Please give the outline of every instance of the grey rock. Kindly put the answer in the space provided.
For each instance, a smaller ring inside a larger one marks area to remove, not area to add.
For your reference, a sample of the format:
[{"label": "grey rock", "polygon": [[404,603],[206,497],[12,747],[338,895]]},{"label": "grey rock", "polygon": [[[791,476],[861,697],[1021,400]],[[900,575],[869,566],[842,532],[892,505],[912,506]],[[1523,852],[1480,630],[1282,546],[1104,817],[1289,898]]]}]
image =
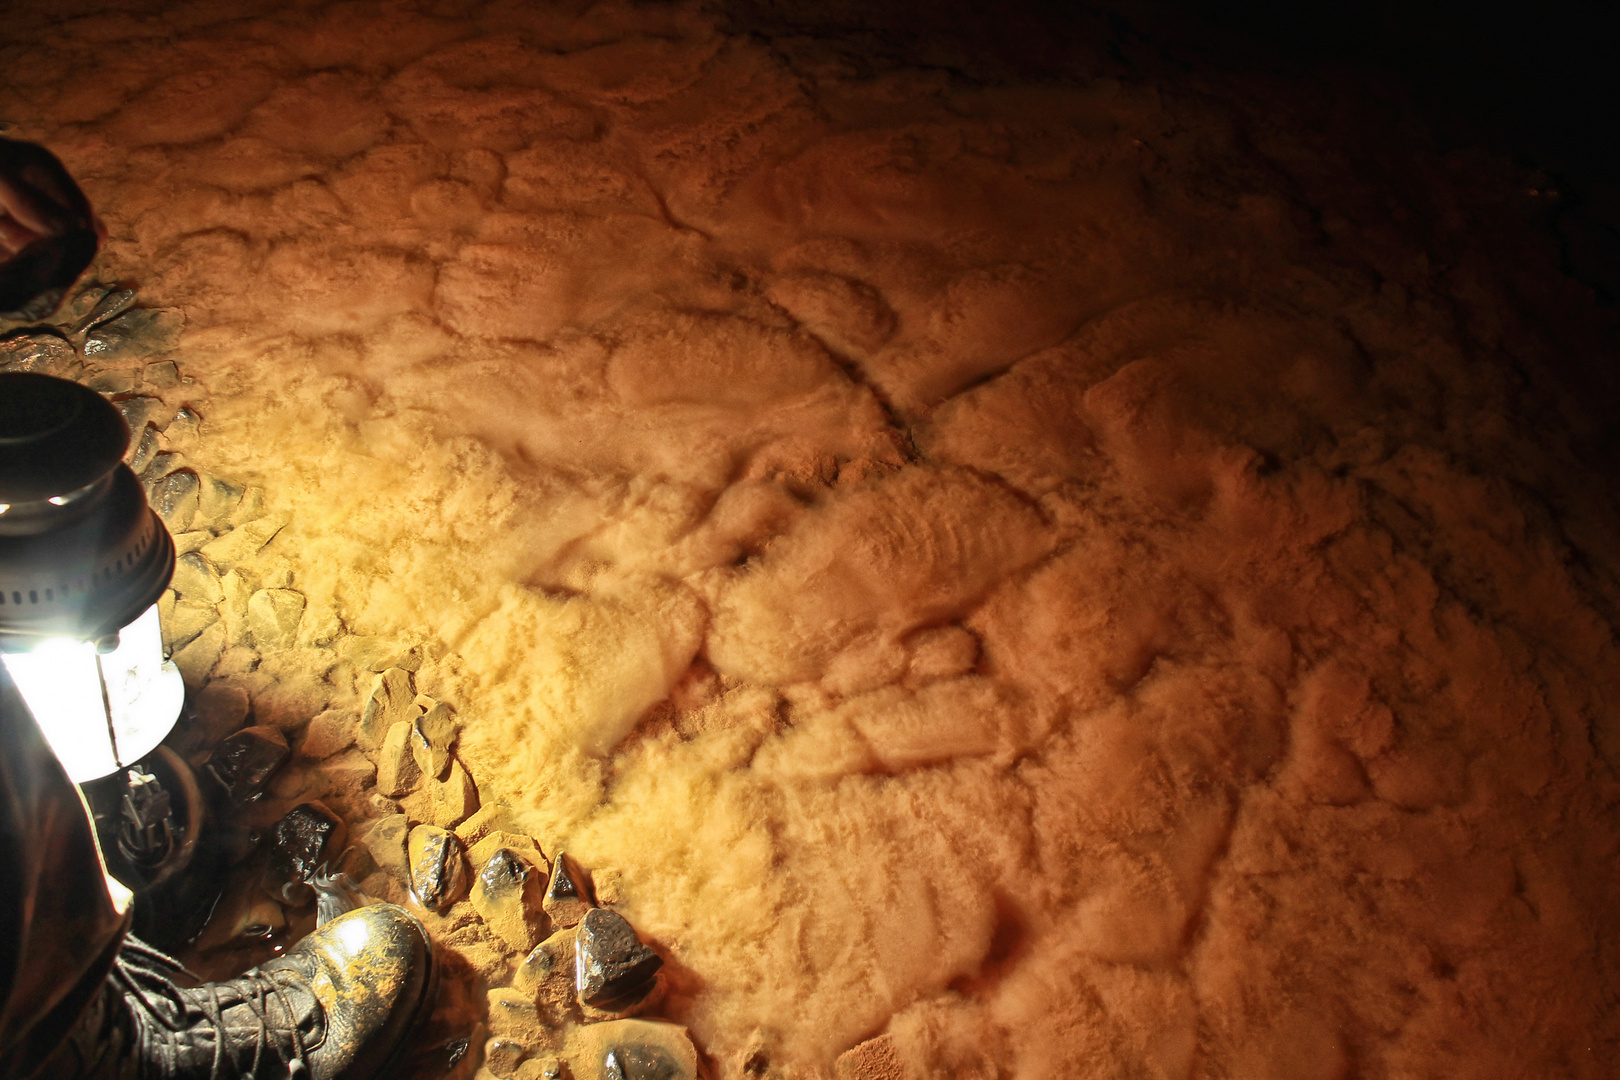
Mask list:
[{"label": "grey rock", "polygon": [[158,452],[158,432],[149,425],[135,430],[131,443],[131,450],[128,460],[130,468],[138,475],[145,472]]},{"label": "grey rock", "polygon": [[244,487],[213,477],[204,475],[199,477],[199,504],[197,517],[194,521],[194,526],[211,528],[216,531],[223,529],[229,522],[232,515],[243,498]]},{"label": "grey rock", "polygon": [[78,356],[69,342],[53,334],[29,333],[0,339],[0,370],[48,374],[72,378],[80,368]]},{"label": "grey rock", "polygon": [[278,518],[262,518],[238,526],[222,534],[201,550],[217,566],[228,569],[240,562],[255,555],[267,545],[282,528],[284,521]]},{"label": "grey rock", "polygon": [[575,987],[581,1002],[587,1006],[599,1007],[632,999],[650,989],[654,977],[663,964],[662,958],[640,941],[628,921],[610,909],[595,908],[586,913],[580,924],[576,942]]},{"label": "grey rock", "polygon": [[[101,290],[94,305],[77,317],[71,328],[72,333],[81,335],[121,314],[132,306],[136,298],[136,291],[132,289],[117,289],[113,290]],[[77,310],[91,291],[87,291],[74,299],[72,309]]]},{"label": "grey rock", "polygon": [[294,644],[299,624],[303,616],[306,604],[304,595],[292,589],[264,589],[253,593],[248,602],[246,615],[248,627],[252,633],[256,646],[262,651],[268,648],[289,648]]},{"label": "grey rock", "polygon": [[[157,389],[168,389],[178,385],[180,381],[177,365],[172,361],[161,361],[146,365],[143,375],[145,383]],[[181,409],[182,414],[189,410]]]},{"label": "grey rock", "polygon": [[[150,490],[157,482],[171,473],[186,467],[186,462],[182,454],[169,452],[157,452],[152,455],[147,465],[141,472],[141,480]],[[148,430],[155,430],[149,426]]]},{"label": "grey rock", "polygon": [[89,282],[76,292],[62,307],[58,314],[60,323],[70,331],[89,315],[104,297],[113,290],[109,287],[95,282]]},{"label": "grey rock", "polygon": [[419,647],[403,644],[390,637],[352,635],[343,639],[338,645],[338,654],[362,670],[382,672],[392,668],[414,671],[421,669],[422,655]]},{"label": "grey rock", "polygon": [[213,604],[187,599],[176,602],[167,613],[160,613],[163,639],[170,652],[183,648],[220,618],[217,609]]},{"label": "grey rock", "polygon": [[133,396],[112,402],[122,415],[132,432],[140,431],[148,422],[160,430],[166,427],[172,417],[172,413],[167,405],[159,398],[144,396]]},{"label": "grey rock", "polygon": [[151,357],[168,352],[176,346],[185,322],[184,316],[177,310],[166,309],[132,308],[112,320],[103,323],[85,335],[82,351],[86,358],[104,362],[110,360]]},{"label": "grey rock", "polygon": [[199,480],[196,473],[189,471],[177,471],[164,477],[153,486],[150,495],[151,504],[172,534],[189,530],[198,510],[199,500]]},{"label": "grey rock", "polygon": [[248,715],[250,704],[247,692],[240,687],[218,682],[203,687],[192,699],[193,707],[184,714],[169,742],[184,757],[202,750],[212,749],[227,736],[241,728]]},{"label": "grey rock", "polygon": [[135,380],[129,372],[109,370],[98,373],[88,378],[85,383],[89,388],[105,395],[123,394],[133,391],[135,387]]},{"label": "grey rock", "polygon": [[394,799],[407,794],[419,785],[421,777],[409,745],[411,725],[404,721],[398,721],[390,727],[377,753],[377,790],[381,794]]},{"label": "grey rock", "polygon": [[270,726],[260,725],[242,729],[223,740],[214,752],[207,765],[207,770],[236,802],[243,803],[253,800],[261,794],[273,774],[289,757],[289,749],[285,738],[279,730]]},{"label": "grey rock", "polygon": [[225,598],[223,587],[217,572],[202,552],[192,552],[178,558],[170,586],[181,597],[211,604],[217,604]]},{"label": "grey rock", "polygon": [[520,853],[500,847],[481,867],[472,885],[470,899],[475,910],[494,934],[511,949],[526,953],[534,947],[539,939],[541,914],[540,903],[541,886],[538,872]]},{"label": "grey rock", "polygon": [[406,842],[411,889],[418,902],[425,908],[442,913],[466,892],[468,872],[460,843],[453,833],[438,827],[424,824],[412,829]]}]

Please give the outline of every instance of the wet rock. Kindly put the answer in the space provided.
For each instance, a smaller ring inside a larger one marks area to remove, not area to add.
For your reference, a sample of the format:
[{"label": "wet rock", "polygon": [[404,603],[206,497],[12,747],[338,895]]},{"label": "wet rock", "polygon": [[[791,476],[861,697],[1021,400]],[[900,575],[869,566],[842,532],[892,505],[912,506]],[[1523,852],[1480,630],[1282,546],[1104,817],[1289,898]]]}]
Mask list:
[{"label": "wet rock", "polygon": [[284,521],[279,518],[261,518],[235,527],[219,536],[203,548],[202,552],[214,565],[223,569],[229,569],[238,563],[255,555],[267,545],[283,527]]},{"label": "wet rock", "polygon": [[286,917],[281,904],[255,891],[233,889],[224,894],[195,944],[197,951],[204,952],[218,948],[237,947],[267,938],[286,927]]},{"label": "wet rock", "polygon": [[80,322],[96,308],[97,304],[113,290],[107,286],[93,282],[87,282],[66,301],[58,313],[58,321],[69,328],[71,333],[80,333],[76,328]]},{"label": "wet rock", "polygon": [[266,891],[281,900],[301,906],[312,896],[305,885],[317,870],[334,861],[341,852],[346,835],[346,828],[340,818],[322,803],[313,801],[299,804],[277,822],[271,831],[269,857],[263,880]]},{"label": "wet rock", "polygon": [[575,987],[582,1004],[599,1008],[634,999],[648,991],[663,961],[654,951],[639,941],[629,922],[616,912],[601,907],[587,911],[579,924],[575,953]]},{"label": "wet rock", "polygon": [[15,336],[0,340],[0,370],[19,372],[32,372],[73,378],[80,366],[78,356],[69,342],[52,334],[35,333]]},{"label": "wet rock", "polygon": [[166,476],[153,487],[149,497],[151,504],[171,532],[184,532],[189,528],[197,512],[199,483],[197,475],[189,471],[177,471]]},{"label": "wet rock", "polygon": [[471,888],[470,899],[475,910],[494,934],[511,949],[527,953],[540,938],[542,885],[539,872],[520,854],[502,846],[481,864]]},{"label": "wet rock", "polygon": [[457,731],[450,709],[446,704],[419,696],[415,703],[425,711],[415,722],[412,743],[412,751],[418,766],[424,776],[434,779],[442,779],[451,761],[451,750]]},{"label": "wet rock", "polygon": [[172,418],[172,412],[162,399],[148,396],[132,396],[114,402],[132,432],[140,430],[148,424],[160,430],[166,427]]},{"label": "wet rock", "polygon": [[182,454],[164,451],[155,453],[140,476],[142,483],[146,485],[149,491],[159,480],[176,471],[188,467],[186,460]]},{"label": "wet rock", "polygon": [[176,440],[193,438],[200,433],[201,417],[191,406],[183,406],[174,415],[165,429],[165,436],[172,441]]},{"label": "wet rock", "polygon": [[135,389],[135,379],[130,373],[121,371],[102,371],[88,378],[85,383],[89,388],[105,395],[125,394]]},{"label": "wet rock", "polygon": [[144,473],[158,453],[158,432],[149,425],[141,428],[133,429],[131,444],[126,459],[131,469],[138,475]]},{"label": "wet rock", "polygon": [[339,753],[354,744],[356,728],[356,717],[351,713],[341,710],[326,710],[314,717],[306,728],[298,750],[302,756],[314,760],[323,760]]},{"label": "wet rock", "polygon": [[85,357],[100,362],[119,359],[151,357],[171,351],[178,344],[180,333],[184,326],[184,317],[179,311],[166,309],[132,308],[116,318],[105,322],[85,335],[82,351]]},{"label": "wet rock", "polygon": [[697,1080],[698,1071],[696,1050],[685,1027],[671,1023],[638,1019],[625,1019],[586,1026],[578,1034],[575,1074],[582,1080]]},{"label": "wet rock", "polygon": [[391,726],[378,752],[377,761],[377,789],[381,794],[394,798],[405,795],[417,787],[422,778],[410,750],[411,725],[402,721]]},{"label": "wet rock", "polygon": [[170,584],[171,588],[182,597],[210,604],[218,604],[226,597],[218,574],[207,558],[199,552],[193,552],[179,558]]},{"label": "wet rock", "polygon": [[911,1075],[897,1049],[891,1035],[886,1033],[862,1043],[841,1054],[835,1063],[835,1080],[913,1080]]},{"label": "wet rock", "polygon": [[187,599],[177,601],[169,606],[167,611],[160,612],[160,625],[164,642],[170,651],[182,648],[219,619],[218,609],[213,604]]},{"label": "wet rock", "polygon": [[394,667],[414,672],[421,667],[422,655],[419,647],[406,645],[388,637],[352,635],[339,642],[338,654],[362,670],[382,672]]},{"label": "wet rock", "polygon": [[187,686],[194,689],[202,686],[219,661],[226,644],[226,635],[223,623],[215,622],[184,647],[172,655],[172,661],[180,672]]},{"label": "wet rock", "polygon": [[394,874],[400,881],[408,883],[410,879],[409,866],[407,859],[407,844],[410,830],[407,817],[402,814],[392,814],[376,819],[362,836],[362,842],[377,866]]},{"label": "wet rock", "polygon": [[261,649],[274,648],[283,649],[293,647],[306,604],[304,596],[295,590],[280,588],[259,590],[251,595],[247,607],[247,623],[257,647]]},{"label": "wet rock", "polygon": [[543,901],[543,909],[554,924],[561,927],[570,927],[579,924],[591,906],[589,895],[578,867],[564,852],[559,851],[553,863]]},{"label": "wet rock", "polygon": [[172,361],[162,361],[146,365],[143,374],[144,381],[149,385],[158,389],[168,389],[179,385],[180,379],[177,365]]},{"label": "wet rock", "polygon": [[[133,306],[137,294],[134,289],[101,289],[97,287],[89,289],[75,297],[70,309],[73,313],[71,332],[76,335],[82,335],[118,316]],[[95,301],[85,308],[86,302],[93,296]]]},{"label": "wet rock", "polygon": [[407,843],[409,874],[412,891],[418,903],[425,908],[442,913],[465,893],[469,877],[459,840],[447,830],[431,825],[423,824],[410,831]]},{"label": "wet rock", "polygon": [[503,1037],[495,1037],[486,1041],[484,1049],[484,1066],[493,1075],[501,1080],[509,1080],[516,1072],[526,1055],[526,1048],[520,1043],[512,1039]]},{"label": "wet rock", "polygon": [[194,520],[195,525],[216,530],[222,529],[229,523],[231,516],[242,500],[244,491],[242,487],[214,477],[199,476],[199,503],[197,516]]},{"label": "wet rock", "polygon": [[289,757],[288,745],[281,732],[273,727],[262,725],[242,729],[221,742],[207,764],[207,770],[235,802],[247,802],[260,795],[271,777]]},{"label": "wet rock", "polygon": [[420,708],[415,705],[411,676],[408,671],[398,667],[385,670],[374,682],[361,713],[357,742],[364,750],[373,750],[380,746],[389,729],[398,722],[413,723]]}]

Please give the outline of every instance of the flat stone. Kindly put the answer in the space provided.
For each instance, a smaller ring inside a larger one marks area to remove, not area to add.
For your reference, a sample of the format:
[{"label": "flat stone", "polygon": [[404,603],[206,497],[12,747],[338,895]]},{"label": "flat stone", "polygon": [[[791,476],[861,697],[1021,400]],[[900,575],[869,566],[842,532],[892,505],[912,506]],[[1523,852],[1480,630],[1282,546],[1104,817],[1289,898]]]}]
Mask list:
[{"label": "flat stone", "polygon": [[167,612],[160,611],[160,625],[164,642],[170,652],[182,648],[219,619],[218,608],[213,604],[190,599],[182,599],[172,604]]},{"label": "flat stone", "polygon": [[395,799],[406,794],[420,785],[421,777],[415,761],[410,752],[411,725],[403,721],[391,725],[377,754],[377,789],[382,794]]},{"label": "flat stone", "polygon": [[454,830],[465,846],[471,847],[492,833],[498,831],[516,831],[517,827],[513,821],[509,810],[502,802],[483,804],[479,809],[460,824],[456,826]]},{"label": "flat stone", "polygon": [[596,900],[602,906],[615,906],[624,900],[623,880],[623,872],[612,868],[596,868],[590,872],[590,884]]},{"label": "flat stone", "polygon": [[199,478],[199,499],[198,512],[194,524],[216,530],[222,529],[229,523],[231,516],[243,498],[244,490],[241,486],[213,477],[204,475]]},{"label": "flat stone", "polygon": [[247,623],[255,644],[261,651],[267,648],[284,649],[292,647],[296,640],[298,627],[307,603],[303,594],[291,589],[278,588],[260,590],[252,594],[247,604]]},{"label": "flat stone", "polygon": [[430,781],[428,786],[432,796],[432,822],[449,830],[470,816],[478,807],[478,797],[475,784],[459,761],[452,761],[447,777],[442,781]]},{"label": "flat stone", "polygon": [[857,1045],[839,1056],[835,1063],[834,1070],[836,1080],[913,1080],[912,1074],[907,1068],[894,1043],[892,1036],[886,1033]]},{"label": "flat stone", "polygon": [[240,570],[234,569],[229,571],[220,578],[220,585],[223,596],[220,609],[225,626],[228,641],[234,644],[243,644],[247,639],[250,631],[247,619],[247,608],[252,595],[256,590],[250,578]]},{"label": "flat stone", "polygon": [[188,467],[188,463],[181,453],[164,451],[154,454],[150,462],[140,475],[141,482],[150,490],[159,480],[176,471]]},{"label": "flat stone", "polygon": [[326,710],[312,718],[305,730],[299,749],[300,755],[313,760],[322,760],[331,757],[348,748],[354,744],[357,725],[357,719],[353,713],[343,710]]},{"label": "flat stone", "polygon": [[261,518],[264,514],[264,503],[265,495],[262,488],[255,486],[249,486],[244,491],[242,496],[231,513],[228,523],[234,527]]},{"label": "flat stone", "polygon": [[215,750],[208,763],[207,770],[235,802],[243,803],[255,799],[262,793],[270,778],[286,761],[289,755],[287,742],[279,730],[266,724],[242,729],[224,739]]},{"label": "flat stone", "polygon": [[143,426],[150,424],[160,430],[167,427],[173,413],[161,398],[146,396],[134,396],[118,400],[113,403],[119,410],[132,432],[141,430]]},{"label": "flat stone", "polygon": [[484,1066],[494,1076],[503,1080],[510,1080],[514,1075],[526,1056],[527,1051],[523,1044],[507,1037],[495,1037],[487,1040],[484,1047]]},{"label": "flat stone", "polygon": [[88,378],[85,383],[89,388],[105,395],[129,393],[135,388],[135,378],[127,371],[102,371]]},{"label": "flat stone", "polygon": [[313,897],[307,890],[295,888],[306,883],[316,872],[334,861],[342,851],[347,831],[341,819],[321,802],[311,801],[296,806],[279,820],[271,830],[268,860],[263,879],[265,890],[278,899],[301,906]]},{"label": "flat stone", "polygon": [[418,903],[425,908],[442,913],[465,893],[468,883],[468,873],[460,843],[453,833],[433,825],[423,824],[411,830],[407,843],[409,875],[412,891]]},{"label": "flat stone", "polygon": [[414,672],[420,668],[422,660],[421,648],[400,643],[395,639],[379,636],[349,635],[338,644],[338,654],[363,670],[382,672],[392,668],[398,668]]},{"label": "flat stone", "polygon": [[399,880],[406,883],[410,881],[409,865],[407,859],[407,842],[410,829],[407,817],[402,814],[390,814],[377,819],[368,827],[362,838],[362,842],[377,866],[396,875]]},{"label": "flat stone", "polygon": [[202,552],[193,552],[179,557],[169,586],[182,597],[210,604],[219,604],[225,596],[219,575],[207,557]]},{"label": "flat stone", "polygon": [[40,334],[36,333],[8,337],[0,341],[0,370],[48,374],[71,378],[79,371],[80,365],[78,356],[69,342],[53,334]]},{"label": "flat stone", "polygon": [[143,376],[146,383],[158,389],[168,389],[179,385],[180,379],[177,365],[172,361],[162,361],[145,365]]},{"label": "flat stone", "polygon": [[82,333],[78,326],[112,290],[107,286],[93,282],[87,282],[64,303],[58,315],[60,322],[70,327],[71,333]]},{"label": "flat stone", "polygon": [[633,998],[650,989],[654,977],[663,964],[662,958],[640,941],[626,919],[616,912],[602,908],[592,908],[580,920],[575,953],[575,987],[582,1004],[599,1008]]},{"label": "flat stone", "polygon": [[203,548],[202,553],[216,566],[222,569],[228,569],[258,553],[279,533],[285,523],[280,517],[262,518],[239,525],[222,534]]},{"label": "flat stone", "polygon": [[327,793],[347,797],[358,794],[361,789],[376,785],[377,767],[356,748],[324,760],[318,772],[326,782]]},{"label": "flat stone", "polygon": [[137,294],[135,289],[109,289],[94,287],[75,297],[70,307],[72,324],[70,332],[80,335],[118,316],[134,305]]},{"label": "flat stone", "polygon": [[543,909],[554,925],[561,927],[570,927],[579,924],[591,906],[589,895],[578,867],[567,854],[559,850],[552,866],[543,901]]},{"label": "flat stone", "polygon": [[105,322],[85,335],[82,351],[85,357],[100,362],[128,357],[141,358],[159,355],[170,351],[176,347],[185,322],[183,314],[175,309],[131,308],[115,318]]},{"label": "flat stone", "polygon": [[172,660],[188,687],[197,688],[202,686],[219,661],[226,644],[226,634],[223,622],[215,622],[197,636],[194,640],[172,655]]},{"label": "flat stone", "polygon": [[425,711],[415,720],[412,744],[412,751],[418,766],[424,776],[435,779],[442,779],[451,761],[451,749],[458,731],[450,709],[445,703],[419,696],[414,703]]},{"label": "flat stone", "polygon": [[410,673],[402,668],[390,668],[379,675],[372,685],[361,714],[357,740],[362,749],[371,750],[380,746],[384,737],[393,725],[400,722],[413,723],[420,708],[414,704],[414,691]]},{"label": "flat stone", "polygon": [[173,537],[177,557],[199,550],[213,538],[213,534],[205,529],[188,531],[177,534]]},{"label": "flat stone", "polygon": [[540,873],[523,855],[504,847],[496,849],[481,865],[472,884],[470,898],[474,908],[490,930],[511,949],[527,953],[539,940],[542,915],[540,904],[542,890]]},{"label": "flat stone", "polygon": [[696,1080],[699,1075],[695,1048],[685,1027],[672,1023],[639,1019],[625,1019],[590,1025],[578,1031],[574,1069],[577,1080]]}]

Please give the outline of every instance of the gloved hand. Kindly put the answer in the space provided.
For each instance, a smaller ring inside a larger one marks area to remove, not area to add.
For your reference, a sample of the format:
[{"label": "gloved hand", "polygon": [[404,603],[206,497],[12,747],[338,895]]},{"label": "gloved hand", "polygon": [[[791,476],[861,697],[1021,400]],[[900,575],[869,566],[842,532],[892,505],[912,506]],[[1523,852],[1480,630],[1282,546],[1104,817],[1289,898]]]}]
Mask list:
[{"label": "gloved hand", "polygon": [[58,306],[63,293],[93,260],[104,231],[84,194],[58,159],[43,147],[23,141],[0,138],[0,261],[0,317],[29,320],[45,318]]}]

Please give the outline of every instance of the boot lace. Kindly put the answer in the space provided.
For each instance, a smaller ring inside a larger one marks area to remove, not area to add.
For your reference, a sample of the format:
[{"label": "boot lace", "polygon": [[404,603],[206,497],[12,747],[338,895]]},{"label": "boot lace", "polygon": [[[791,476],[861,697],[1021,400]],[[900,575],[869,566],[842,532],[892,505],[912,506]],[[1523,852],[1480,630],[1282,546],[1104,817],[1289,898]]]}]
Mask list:
[{"label": "boot lace", "polygon": [[[188,1021],[189,1001],[181,994],[177,980],[197,981],[183,966],[167,955],[131,937],[126,939],[112,975],[129,1003],[138,1044],[148,1049],[147,1063],[156,1070],[143,1080],[172,1080],[185,1066],[183,1051],[193,1048],[196,1025]],[[249,988],[236,1004],[246,1006],[257,1022],[251,1065],[244,1071],[226,1051],[229,1038],[217,984],[207,983],[198,988],[195,1003],[212,1032],[213,1059],[206,1080],[253,1080],[271,1054],[290,1080],[309,1077],[304,1041],[296,1023],[297,1012],[284,984],[252,968],[231,985]],[[279,1041],[273,1038],[268,1002],[274,995],[289,1021],[284,1027],[290,1052],[284,1055]],[[290,971],[279,973],[295,988],[313,997],[310,987]]]}]

